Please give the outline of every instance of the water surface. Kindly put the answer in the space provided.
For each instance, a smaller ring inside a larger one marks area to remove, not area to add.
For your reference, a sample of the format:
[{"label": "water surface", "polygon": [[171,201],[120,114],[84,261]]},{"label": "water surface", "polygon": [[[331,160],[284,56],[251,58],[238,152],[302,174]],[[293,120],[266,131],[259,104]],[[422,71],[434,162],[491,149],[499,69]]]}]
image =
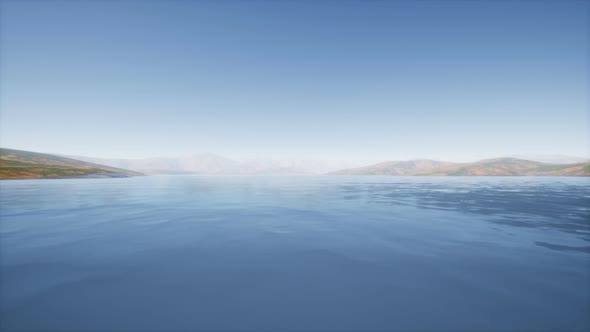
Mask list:
[{"label": "water surface", "polygon": [[589,178],[419,177],[245,177],[156,176],[119,179],[77,179],[4,181],[0,183],[0,330],[5,331],[485,331],[589,331],[590,325],[590,182]]}]

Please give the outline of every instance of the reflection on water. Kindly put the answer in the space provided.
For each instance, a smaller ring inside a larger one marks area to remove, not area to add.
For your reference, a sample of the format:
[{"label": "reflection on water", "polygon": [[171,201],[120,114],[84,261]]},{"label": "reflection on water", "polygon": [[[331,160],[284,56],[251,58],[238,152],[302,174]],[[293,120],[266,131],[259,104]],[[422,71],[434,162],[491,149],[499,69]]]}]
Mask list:
[{"label": "reflection on water", "polygon": [[589,187],[590,183],[586,178],[576,179],[572,183],[587,185],[574,185],[550,181],[546,184],[538,179],[530,180],[530,183],[522,183],[520,179],[510,181],[506,179],[499,183],[487,181],[479,183],[465,179],[466,183],[453,184],[450,188],[448,183],[375,183],[356,185],[343,185],[342,190],[347,193],[344,197],[348,199],[357,199],[362,197],[361,191],[373,202],[397,205],[406,205],[426,209],[436,209],[488,215],[498,217],[493,222],[519,227],[540,227],[553,228],[576,234],[585,234],[582,238],[590,241],[590,204]]},{"label": "reflection on water", "polygon": [[0,182],[0,330],[5,331],[196,331],[324,331],[328,330],[391,331],[588,331],[590,327],[590,181],[586,178],[517,178],[343,177],[230,177],[160,176],[123,179],[44,180]]}]

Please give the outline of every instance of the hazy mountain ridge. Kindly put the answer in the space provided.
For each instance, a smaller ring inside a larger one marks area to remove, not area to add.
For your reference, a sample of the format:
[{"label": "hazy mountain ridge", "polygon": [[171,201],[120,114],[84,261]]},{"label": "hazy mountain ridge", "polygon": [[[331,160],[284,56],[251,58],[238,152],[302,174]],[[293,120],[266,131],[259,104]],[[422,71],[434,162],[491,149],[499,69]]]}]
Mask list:
[{"label": "hazy mountain ridge", "polygon": [[323,174],[343,167],[333,163],[329,163],[313,160],[265,158],[267,159],[251,159],[243,161],[238,161],[214,154],[210,153],[202,153],[193,155],[174,158],[117,159],[111,159],[87,157],[83,156],[67,156],[79,160],[107,165],[114,167],[137,171],[148,174],[218,174],[271,175],[304,175]]},{"label": "hazy mountain ridge", "polygon": [[412,175],[419,171],[437,168],[453,164],[450,162],[438,161],[426,159],[416,159],[418,160],[400,161],[389,161],[362,167],[341,170],[329,173],[332,175],[388,175],[399,176]]},{"label": "hazy mountain ridge", "polygon": [[0,148],[0,179],[52,178],[83,177],[125,177],[143,175],[141,173],[94,163],[77,160],[70,158],[41,153],[10,149]]},{"label": "hazy mountain ridge", "polygon": [[347,169],[330,173],[333,175],[389,175],[438,176],[551,176],[590,176],[590,162],[569,164],[554,164],[514,158],[497,158],[483,160],[471,163],[447,163],[428,160],[428,162],[421,160],[402,162],[388,162],[352,169]]},{"label": "hazy mountain ridge", "polygon": [[214,175],[244,174],[249,175],[308,175],[319,174],[342,175],[437,176],[541,176],[545,175],[564,176],[590,176],[590,162],[564,164],[550,163],[514,158],[499,158],[482,160],[470,163],[456,163],[426,159],[421,159],[402,161],[388,161],[362,167],[350,168],[332,171],[336,166],[312,160],[280,159],[255,159],[244,161],[237,161],[210,153],[206,153],[176,158],[116,159],[109,159],[85,157],[66,157],[40,153],[8,149],[0,149],[0,178],[46,178],[69,177],[106,177],[129,176],[148,174],[191,174]]}]

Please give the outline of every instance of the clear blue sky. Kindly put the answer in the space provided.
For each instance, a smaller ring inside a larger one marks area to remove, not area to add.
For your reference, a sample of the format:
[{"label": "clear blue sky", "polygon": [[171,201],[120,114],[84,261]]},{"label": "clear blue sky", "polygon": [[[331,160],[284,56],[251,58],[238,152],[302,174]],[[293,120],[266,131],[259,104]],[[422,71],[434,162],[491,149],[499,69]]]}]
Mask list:
[{"label": "clear blue sky", "polygon": [[584,1],[235,1],[2,1],[0,39],[0,146],[45,152],[104,157],[176,156],[208,151],[231,157],[276,156],[372,161],[422,157],[457,161],[522,153],[588,155],[590,139],[590,2]]}]

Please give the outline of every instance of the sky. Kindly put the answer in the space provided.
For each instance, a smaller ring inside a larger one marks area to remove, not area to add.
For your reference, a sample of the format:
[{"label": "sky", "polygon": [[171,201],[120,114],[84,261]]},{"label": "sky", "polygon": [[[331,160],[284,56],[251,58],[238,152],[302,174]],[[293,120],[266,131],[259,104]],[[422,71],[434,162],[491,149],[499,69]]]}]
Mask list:
[{"label": "sky", "polygon": [[97,1],[1,1],[0,11],[0,146],[40,152],[110,158],[132,158],[175,156],[211,152],[233,158],[280,157],[372,162],[418,158],[463,161],[517,154],[541,154],[590,155],[590,2],[561,0],[493,1],[363,1],[335,0],[247,1],[149,0]]}]

